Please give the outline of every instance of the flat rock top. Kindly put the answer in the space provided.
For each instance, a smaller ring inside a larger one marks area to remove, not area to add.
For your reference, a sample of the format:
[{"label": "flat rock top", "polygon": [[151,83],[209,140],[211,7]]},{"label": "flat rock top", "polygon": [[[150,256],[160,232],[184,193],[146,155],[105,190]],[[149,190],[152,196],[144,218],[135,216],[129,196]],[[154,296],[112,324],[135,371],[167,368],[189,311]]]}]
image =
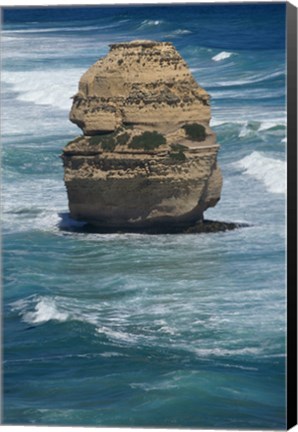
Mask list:
[{"label": "flat rock top", "polygon": [[172,43],[168,42],[163,42],[148,40],[135,40],[128,42],[114,43],[109,45],[110,49],[123,48],[131,48],[142,47],[151,48],[157,46],[173,46]]},{"label": "flat rock top", "polygon": [[133,40],[133,41],[111,44],[109,53],[94,64],[84,73],[79,82],[79,92],[75,95],[70,119],[81,127],[85,135],[92,135],[104,132],[113,132],[124,123],[165,133],[176,130],[184,124],[189,123],[201,123],[208,127],[210,119],[209,95],[195,80],[190,71],[187,64],[171,42],[162,42],[150,40]]}]

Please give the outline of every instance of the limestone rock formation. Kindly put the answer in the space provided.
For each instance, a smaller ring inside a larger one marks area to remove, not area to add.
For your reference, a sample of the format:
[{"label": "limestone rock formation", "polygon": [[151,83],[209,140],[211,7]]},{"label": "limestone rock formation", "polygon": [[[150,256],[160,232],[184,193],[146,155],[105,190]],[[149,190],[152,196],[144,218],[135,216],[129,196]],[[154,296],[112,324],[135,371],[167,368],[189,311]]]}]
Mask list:
[{"label": "limestone rock formation", "polygon": [[112,44],[107,56],[97,61],[81,78],[78,92],[73,98],[70,120],[78,125],[84,134],[67,144],[63,152],[65,179],[69,202],[70,213],[73,218],[86,221],[102,229],[138,231],[156,227],[166,231],[170,226],[188,227],[203,219],[203,213],[207,208],[216,204],[220,198],[222,179],[217,163],[218,146],[214,132],[209,128],[210,116],[209,94],[196,83],[185,62],[170,42],[135,41],[127,43]]}]

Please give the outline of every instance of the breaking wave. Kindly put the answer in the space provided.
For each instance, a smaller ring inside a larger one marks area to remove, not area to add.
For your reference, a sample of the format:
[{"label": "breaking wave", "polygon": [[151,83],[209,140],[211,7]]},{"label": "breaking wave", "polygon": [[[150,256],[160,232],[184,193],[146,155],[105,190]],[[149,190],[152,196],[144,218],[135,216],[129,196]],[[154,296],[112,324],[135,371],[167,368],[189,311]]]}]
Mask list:
[{"label": "breaking wave", "polygon": [[[176,341],[176,349],[201,358],[245,356],[254,355],[260,355],[263,351],[258,347],[250,347],[232,348],[228,346],[226,340],[224,346],[216,343],[213,347],[206,346],[202,339],[199,347],[186,345],[180,341],[180,333],[170,332],[166,331],[162,325],[158,331],[156,326],[157,322],[152,323],[152,327],[148,322],[143,322],[136,327],[132,328],[129,312],[122,310],[123,314],[119,317],[119,311],[114,310],[113,314],[107,312],[110,308],[110,304],[103,301],[96,303],[92,303],[62,296],[55,296],[33,295],[28,297],[14,302],[10,304],[11,310],[19,315],[24,323],[35,326],[43,325],[50,322],[55,322],[62,323],[74,321],[91,325],[91,331],[94,337],[102,337],[106,338],[114,344],[119,346],[138,345],[155,346],[157,342],[160,347],[169,348],[173,342],[174,337]],[[108,352],[105,356],[111,356]]]},{"label": "breaking wave", "polygon": [[37,182],[35,179],[25,181],[16,183],[15,182],[5,183],[3,186],[2,212],[3,222],[6,230],[13,232],[19,232],[36,229],[42,231],[57,230],[58,225],[61,220],[60,213],[64,212],[67,206],[65,196],[65,191],[63,183],[57,180],[41,179]]},{"label": "breaking wave", "polygon": [[263,155],[257,151],[255,151],[234,164],[236,166],[244,170],[245,174],[249,175],[262,182],[263,182],[269,192],[281,194],[286,192],[286,162],[278,159],[274,159]]},{"label": "breaking wave", "polygon": [[3,82],[12,86],[13,90],[18,93],[17,98],[19,100],[27,102],[31,102],[38,105],[50,105],[58,109],[69,110],[71,106],[71,98],[77,91],[77,84],[84,70],[80,69],[67,69],[65,70],[43,70],[41,71],[3,72],[2,77]]},{"label": "breaking wave", "polygon": [[[30,298],[25,300],[17,301],[11,305],[13,311],[19,311],[22,316],[23,321],[29,324],[39,324],[54,320],[62,322],[66,321],[69,317],[69,313],[67,311],[59,309],[57,306],[57,303],[54,298],[48,297],[35,297],[32,299]],[[34,309],[28,311],[33,302],[35,304]]]},{"label": "breaking wave", "polygon": [[217,61],[221,61],[226,59],[232,56],[233,54],[234,53],[223,51],[218,54],[212,57],[212,60]]},{"label": "breaking wave", "polygon": [[11,304],[12,311],[17,311],[22,318],[22,320],[28,324],[40,324],[52,321],[64,322],[70,320],[84,322],[95,325],[99,322],[99,313],[101,309],[101,305],[89,305],[79,301],[65,297],[57,296],[53,297],[49,296],[42,296],[34,295],[27,298],[15,302]]},{"label": "breaking wave", "polygon": [[51,320],[56,320],[62,322],[68,320],[68,313],[58,310],[55,303],[53,299],[47,298],[43,298],[37,303],[33,312],[27,312],[24,316],[24,321],[34,324],[42,323]]}]

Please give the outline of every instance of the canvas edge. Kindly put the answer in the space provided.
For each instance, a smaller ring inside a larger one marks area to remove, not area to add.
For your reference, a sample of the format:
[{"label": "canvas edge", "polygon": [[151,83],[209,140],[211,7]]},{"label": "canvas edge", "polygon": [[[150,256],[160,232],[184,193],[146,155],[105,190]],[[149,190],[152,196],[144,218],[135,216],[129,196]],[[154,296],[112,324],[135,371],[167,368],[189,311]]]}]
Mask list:
[{"label": "canvas edge", "polygon": [[294,427],[297,423],[297,7],[287,1],[286,9],[287,71],[287,161],[288,165],[287,174],[287,183],[288,187],[287,196],[287,377],[287,429]]}]

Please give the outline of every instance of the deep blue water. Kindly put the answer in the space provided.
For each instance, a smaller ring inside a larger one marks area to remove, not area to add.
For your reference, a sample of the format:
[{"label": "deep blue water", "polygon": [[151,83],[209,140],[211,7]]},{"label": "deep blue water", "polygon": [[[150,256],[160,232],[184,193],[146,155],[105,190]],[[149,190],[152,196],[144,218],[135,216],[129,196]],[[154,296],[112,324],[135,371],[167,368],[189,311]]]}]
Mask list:
[{"label": "deep blue water", "polygon": [[[129,7],[41,8],[5,9],[2,36],[2,94],[3,228],[3,309],[4,313],[3,368],[3,422],[7,424],[129,426],[257,429],[285,429],[285,313],[286,309],[285,276],[286,117],[285,96],[285,4],[262,4]],[[72,96],[76,91],[79,78],[85,70],[108,51],[108,43],[146,38],[173,42],[187,62],[197,80],[212,96],[212,124],[221,145],[219,161],[225,179],[221,202],[205,216],[217,220],[247,222],[251,227],[225,233],[197,235],[165,235],[153,236],[126,234],[103,235],[63,231],[73,223],[70,219],[60,156],[63,146],[81,131],[67,120]]]}]

